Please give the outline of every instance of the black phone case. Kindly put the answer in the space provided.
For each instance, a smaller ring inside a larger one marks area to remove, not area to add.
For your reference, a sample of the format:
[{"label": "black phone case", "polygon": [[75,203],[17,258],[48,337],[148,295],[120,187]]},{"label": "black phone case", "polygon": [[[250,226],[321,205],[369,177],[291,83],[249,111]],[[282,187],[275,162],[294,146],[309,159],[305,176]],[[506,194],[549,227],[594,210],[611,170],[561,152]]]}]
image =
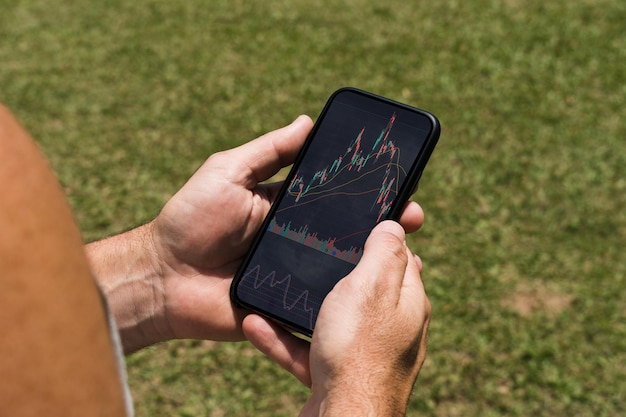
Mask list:
[{"label": "black phone case", "polygon": [[[416,112],[429,119],[432,129],[417,157],[417,161],[408,173],[403,186],[393,201],[391,209],[384,220],[390,219],[397,221],[403,209],[405,204],[416,189],[425,167],[437,143],[440,133],[440,125],[438,119],[431,113],[390,99],[352,87],[345,87],[336,91],[330,96],[298,155],[287,177],[288,179],[294,177],[311,144],[318,133],[319,128],[336,96],[343,92],[348,91],[366,98],[386,103],[412,112]],[[240,308],[246,308],[256,313],[270,318],[291,330],[311,338],[313,330],[288,321],[252,304],[240,300],[236,293],[243,274],[250,262],[274,214],[281,199],[287,191],[289,181],[285,181],[257,234],[248,252],[234,277],[230,290],[230,296],[233,303]]]}]

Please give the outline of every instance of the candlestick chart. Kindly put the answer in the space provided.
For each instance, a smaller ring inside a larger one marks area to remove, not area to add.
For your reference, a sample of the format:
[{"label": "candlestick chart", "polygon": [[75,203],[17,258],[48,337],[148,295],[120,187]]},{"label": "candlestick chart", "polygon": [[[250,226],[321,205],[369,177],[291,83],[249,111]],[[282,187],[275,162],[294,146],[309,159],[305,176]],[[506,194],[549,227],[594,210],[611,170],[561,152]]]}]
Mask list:
[{"label": "candlestick chart", "polygon": [[417,131],[391,111],[385,115],[348,107],[327,116],[306,149],[304,158],[299,161],[286,181],[282,195],[273,209],[261,239],[241,276],[237,295],[255,308],[303,329],[313,329],[323,299],[339,280],[351,272],[363,254],[365,242],[372,228],[388,216],[407,176],[407,169],[413,164],[421,145]]},{"label": "candlestick chart", "polygon": [[[290,180],[285,197],[268,226],[268,231],[317,250],[323,253],[354,264],[361,258],[363,242],[374,224],[385,218],[389,211],[406,172],[400,162],[401,150],[391,138],[391,134],[396,118],[394,113],[377,135],[371,135],[365,126],[354,132],[353,138],[343,150],[318,166],[302,167]],[[362,211],[361,206],[368,206],[370,219],[366,228],[349,229],[351,225],[363,225],[360,221],[350,222],[356,212]],[[347,214],[339,224],[328,216],[338,216],[342,211]],[[302,224],[302,220],[308,218],[311,222]]]}]

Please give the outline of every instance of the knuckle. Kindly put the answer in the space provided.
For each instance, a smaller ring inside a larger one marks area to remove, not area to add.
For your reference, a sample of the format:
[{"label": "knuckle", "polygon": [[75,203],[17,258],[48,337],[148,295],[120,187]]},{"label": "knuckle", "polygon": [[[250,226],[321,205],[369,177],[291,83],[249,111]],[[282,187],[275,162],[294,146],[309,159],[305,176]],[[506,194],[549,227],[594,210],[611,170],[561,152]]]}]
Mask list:
[{"label": "knuckle", "polygon": [[215,167],[225,167],[229,166],[230,156],[229,158],[228,151],[219,151],[209,156],[207,160],[207,164],[208,164]]}]

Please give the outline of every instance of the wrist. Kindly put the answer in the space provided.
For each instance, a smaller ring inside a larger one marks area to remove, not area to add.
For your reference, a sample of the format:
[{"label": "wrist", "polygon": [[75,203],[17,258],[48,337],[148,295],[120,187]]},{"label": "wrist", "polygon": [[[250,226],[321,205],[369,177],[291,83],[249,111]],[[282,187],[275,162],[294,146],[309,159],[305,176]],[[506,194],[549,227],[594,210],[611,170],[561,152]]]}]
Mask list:
[{"label": "wrist", "polygon": [[328,417],[335,416],[347,417],[356,416],[404,416],[412,388],[412,384],[389,380],[385,382],[374,377],[368,377],[368,371],[349,378],[344,378],[342,382],[335,383],[331,387],[318,389],[314,384],[311,395],[300,415],[301,417],[322,416]]},{"label": "wrist", "polygon": [[162,269],[158,260],[152,237],[152,222],[121,234],[88,244],[86,250],[94,274],[105,296],[120,333],[125,353],[131,353],[141,348],[170,338],[171,332],[165,317],[165,300]]}]

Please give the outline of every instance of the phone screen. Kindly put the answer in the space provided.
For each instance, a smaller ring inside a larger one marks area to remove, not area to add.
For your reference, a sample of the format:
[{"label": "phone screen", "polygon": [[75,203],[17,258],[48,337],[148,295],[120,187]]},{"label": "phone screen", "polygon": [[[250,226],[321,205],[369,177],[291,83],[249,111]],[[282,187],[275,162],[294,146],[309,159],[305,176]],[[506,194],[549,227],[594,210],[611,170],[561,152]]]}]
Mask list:
[{"label": "phone screen", "polygon": [[386,218],[397,218],[415,186],[437,139],[439,130],[437,120],[428,113],[353,89],[342,89],[333,95],[324,109],[270,212],[252,249],[235,278],[232,293],[235,302],[272,318],[304,334],[311,335],[323,299],[338,281],[352,271],[362,255],[364,244],[372,228]]}]

